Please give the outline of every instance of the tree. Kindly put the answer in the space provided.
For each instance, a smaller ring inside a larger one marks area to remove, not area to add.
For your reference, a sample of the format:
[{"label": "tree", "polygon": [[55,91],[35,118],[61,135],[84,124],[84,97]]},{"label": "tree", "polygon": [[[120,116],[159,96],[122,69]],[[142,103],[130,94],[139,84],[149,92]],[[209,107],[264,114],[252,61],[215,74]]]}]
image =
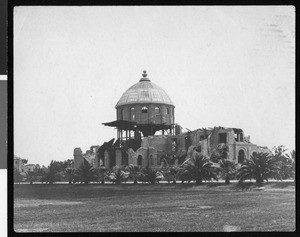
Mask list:
[{"label": "tree", "polygon": [[239,170],[238,169],[237,177],[238,177],[240,182],[241,182],[247,179],[255,179],[257,184],[261,185],[262,184],[264,180],[268,181],[268,179],[275,177],[278,173],[279,168],[277,163],[274,157],[269,155],[268,153],[264,153],[260,152],[261,153],[254,153],[250,158],[250,160],[246,159],[242,164]]},{"label": "tree", "polygon": [[18,182],[19,183],[23,181],[23,177],[20,172],[16,169],[14,169],[14,182],[17,183]]},{"label": "tree", "polygon": [[293,150],[289,153],[291,154],[285,154],[285,158],[287,158],[282,162],[281,167],[281,172],[280,172],[283,179],[293,178],[294,180],[295,176],[295,162],[296,154],[295,150]]},{"label": "tree", "polygon": [[75,173],[75,169],[71,168],[66,168],[64,173],[64,177],[68,180],[69,184],[72,184],[73,179],[74,181]]},{"label": "tree", "polygon": [[26,181],[29,182],[31,183],[29,184],[33,184],[33,181],[36,181],[36,176],[34,171],[27,171],[26,174]]},{"label": "tree", "polygon": [[124,169],[129,172],[129,179],[131,179],[134,181],[134,185],[135,183],[136,185],[138,180],[141,175],[141,168],[137,166],[131,165],[129,165]]},{"label": "tree", "polygon": [[289,155],[286,151],[288,150],[282,145],[278,146],[273,148],[274,152],[274,158],[276,161],[280,169],[276,178],[279,179],[285,179],[294,178],[295,174],[295,150],[293,150]]},{"label": "tree", "polygon": [[68,168],[74,168],[74,160],[72,159],[68,159],[64,161],[63,161],[62,165],[62,169],[65,170]]},{"label": "tree", "polygon": [[60,175],[61,169],[61,163],[56,161],[52,160],[49,165],[46,172],[45,171],[44,175],[42,179],[42,182],[46,181],[45,182],[50,184],[50,185],[54,183],[55,182],[59,181],[61,178],[61,173]]},{"label": "tree", "polygon": [[183,171],[181,172],[181,176],[188,177],[189,180],[194,180],[196,181],[196,185],[201,185],[203,180],[209,180],[213,179],[218,180],[218,169],[210,160],[210,159],[196,152],[194,155],[193,162],[189,162],[184,164],[183,167]]},{"label": "tree", "polygon": [[89,162],[84,159],[82,164],[80,166],[75,172],[75,174],[74,181],[76,182],[80,181],[82,183],[87,184],[92,181],[97,181],[97,177],[95,173],[95,169],[89,164]]},{"label": "tree", "polygon": [[45,167],[41,168],[39,164],[37,164],[34,169],[33,171],[35,176],[36,181],[40,181],[44,182],[43,178],[44,178],[46,174]]},{"label": "tree", "polygon": [[236,173],[236,164],[232,161],[230,161],[226,159],[221,159],[219,162],[220,166],[220,170],[221,176],[224,180],[225,178],[225,184],[229,184],[231,179],[233,179]]}]

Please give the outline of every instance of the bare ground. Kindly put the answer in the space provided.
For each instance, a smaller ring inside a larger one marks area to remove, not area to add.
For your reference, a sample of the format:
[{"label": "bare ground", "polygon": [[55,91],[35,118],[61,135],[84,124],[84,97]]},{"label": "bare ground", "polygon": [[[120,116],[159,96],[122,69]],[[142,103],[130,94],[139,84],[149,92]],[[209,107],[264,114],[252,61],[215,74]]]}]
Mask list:
[{"label": "bare ground", "polygon": [[216,183],[197,186],[185,184],[164,184],[148,185],[144,184],[134,185],[130,184],[116,185],[68,185],[64,184],[50,185],[14,185],[14,231],[19,232],[131,232],[141,231],[145,232],[168,231],[202,231],[206,232],[225,231],[295,231],[295,190],[294,183],[286,183],[281,182],[266,184],[262,189],[249,184],[241,187],[236,184],[226,185]]}]

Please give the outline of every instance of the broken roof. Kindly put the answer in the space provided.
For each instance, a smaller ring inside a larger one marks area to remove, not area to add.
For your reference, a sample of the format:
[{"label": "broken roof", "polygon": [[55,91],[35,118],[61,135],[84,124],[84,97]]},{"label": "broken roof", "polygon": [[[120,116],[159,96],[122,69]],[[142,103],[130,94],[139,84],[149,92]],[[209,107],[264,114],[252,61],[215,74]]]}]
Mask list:
[{"label": "broken roof", "polygon": [[152,127],[156,130],[165,129],[169,129],[173,126],[172,125],[160,124],[148,123],[150,124],[139,124],[136,122],[124,120],[116,120],[114,121],[105,123],[101,123],[106,126],[115,127],[119,129],[126,130],[134,130],[138,129],[138,130],[147,128],[148,127]]}]

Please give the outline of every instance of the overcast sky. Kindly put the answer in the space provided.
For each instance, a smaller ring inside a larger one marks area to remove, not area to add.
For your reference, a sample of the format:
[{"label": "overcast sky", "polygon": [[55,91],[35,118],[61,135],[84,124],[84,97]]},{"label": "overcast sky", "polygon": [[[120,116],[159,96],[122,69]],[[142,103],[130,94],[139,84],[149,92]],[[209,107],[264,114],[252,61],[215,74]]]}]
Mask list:
[{"label": "overcast sky", "polygon": [[287,6],[283,7],[206,7],[202,6],[192,7],[138,7],[36,7],[14,7],[14,155],[29,159],[29,163],[49,164],[51,160],[63,160],[73,158],[73,149],[80,146],[84,153],[92,145],[101,145],[106,141],[116,137],[116,130],[101,123],[116,120],[116,112],[114,107],[124,91],[139,81],[143,70],[147,70],[149,79],[166,91],[175,105],[175,122],[186,128],[193,130],[198,128],[219,126],[243,128],[245,135],[250,135],[252,143],[270,147],[283,144],[290,149],[295,149],[295,8]]}]

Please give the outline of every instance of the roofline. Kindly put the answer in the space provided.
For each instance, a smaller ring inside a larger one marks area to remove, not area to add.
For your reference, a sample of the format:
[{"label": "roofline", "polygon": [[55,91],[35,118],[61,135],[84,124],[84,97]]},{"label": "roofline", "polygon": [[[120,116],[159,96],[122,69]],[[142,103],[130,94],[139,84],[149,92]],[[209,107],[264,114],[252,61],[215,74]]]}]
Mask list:
[{"label": "roofline", "polygon": [[175,105],[173,104],[168,103],[150,102],[142,101],[144,102],[135,103],[137,102],[133,103],[125,103],[118,105],[118,102],[115,106],[116,110],[118,107],[129,105],[135,105],[146,104],[150,104],[148,105],[152,104],[161,105],[166,105],[173,106],[175,109]]}]

